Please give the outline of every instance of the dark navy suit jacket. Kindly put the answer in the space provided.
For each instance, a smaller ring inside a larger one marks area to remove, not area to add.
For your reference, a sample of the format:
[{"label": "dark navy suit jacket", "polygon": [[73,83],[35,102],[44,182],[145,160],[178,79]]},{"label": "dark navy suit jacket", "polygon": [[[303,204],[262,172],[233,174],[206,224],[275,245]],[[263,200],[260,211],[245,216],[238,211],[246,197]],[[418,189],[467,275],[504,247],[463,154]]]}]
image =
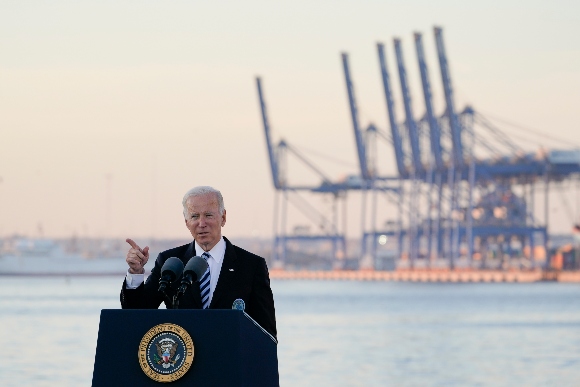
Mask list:
[{"label": "dark navy suit jacket", "polygon": [[[276,329],[275,312],[273,296],[270,285],[269,275],[266,263],[264,259],[239,247],[234,245],[224,237],[226,248],[221,270],[209,309],[231,309],[235,299],[244,299],[246,313],[275,338],[277,333]],[[193,240],[191,243],[162,252],[157,257],[154,268],[145,282],[135,289],[127,289],[124,280],[120,296],[121,305],[123,309],[157,309],[164,301],[169,309],[166,300],[162,294],[158,291],[161,269],[165,261],[171,257],[178,257],[185,265],[195,254],[195,248]],[[186,291],[179,301],[179,309],[202,309],[201,299],[198,281]],[[175,283],[167,291],[168,296],[173,297],[180,283]]]}]

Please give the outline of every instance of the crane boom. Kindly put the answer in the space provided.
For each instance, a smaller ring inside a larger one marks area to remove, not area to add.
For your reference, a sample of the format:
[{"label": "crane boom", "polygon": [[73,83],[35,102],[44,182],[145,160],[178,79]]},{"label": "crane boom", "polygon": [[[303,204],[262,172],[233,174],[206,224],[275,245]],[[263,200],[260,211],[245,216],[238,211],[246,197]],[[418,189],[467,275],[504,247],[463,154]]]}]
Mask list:
[{"label": "crane boom", "polygon": [[432,95],[429,77],[425,57],[422,39],[422,35],[419,33],[415,33],[414,36],[421,77],[426,110],[430,133],[430,137],[431,151],[436,165],[436,169],[441,170],[444,168],[442,154],[440,136],[441,138],[441,131],[433,110],[432,99]]},{"label": "crane boom", "polygon": [[358,111],[355,98],[353,84],[351,79],[348,61],[348,54],[342,52],[342,60],[346,84],[348,95],[355,138],[360,168],[362,177],[366,180],[372,179],[368,167],[365,146],[360,127],[358,117]]},{"label": "crane boom", "polygon": [[395,50],[397,61],[402,92],[406,118],[405,122],[409,132],[409,137],[411,144],[412,157],[414,169],[418,173],[424,172],[424,169],[421,161],[418,128],[412,112],[410,92],[408,86],[407,75],[404,63],[400,39],[394,39]]},{"label": "crane boom", "polygon": [[282,189],[279,177],[278,163],[275,155],[274,150],[271,139],[270,128],[265,101],[263,95],[261,84],[261,78],[256,76],[256,81],[257,85],[259,100],[261,110],[262,118],[265,134],[266,142],[270,164],[271,171],[274,187],[277,189]]},{"label": "crane boom", "polygon": [[463,151],[463,146],[461,136],[461,129],[454,105],[453,90],[451,82],[450,73],[442,35],[442,29],[439,27],[434,27],[434,31],[438,55],[439,61],[447,108],[446,111],[449,121],[451,130],[453,150],[453,159],[455,167],[461,168],[464,164]]},{"label": "crane boom", "polygon": [[401,135],[397,124],[395,111],[394,108],[394,103],[390,81],[390,77],[387,69],[384,46],[382,43],[378,43],[377,47],[383,83],[383,86],[386,99],[388,113],[392,139],[394,147],[398,173],[400,177],[407,177],[408,174],[404,162],[404,153]]}]

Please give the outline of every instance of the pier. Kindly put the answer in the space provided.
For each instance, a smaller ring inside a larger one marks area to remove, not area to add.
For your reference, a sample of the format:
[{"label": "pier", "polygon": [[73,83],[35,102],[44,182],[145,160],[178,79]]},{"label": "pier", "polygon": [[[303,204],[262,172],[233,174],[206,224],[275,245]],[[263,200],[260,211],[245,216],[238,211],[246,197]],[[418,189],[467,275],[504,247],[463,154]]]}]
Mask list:
[{"label": "pier", "polygon": [[536,270],[530,271],[471,270],[400,270],[392,271],[358,270],[310,271],[304,270],[290,271],[278,269],[270,270],[270,278],[282,280],[331,280],[374,281],[421,282],[462,283],[528,283],[544,281],[571,282],[580,283],[580,271],[561,271],[557,272]]}]

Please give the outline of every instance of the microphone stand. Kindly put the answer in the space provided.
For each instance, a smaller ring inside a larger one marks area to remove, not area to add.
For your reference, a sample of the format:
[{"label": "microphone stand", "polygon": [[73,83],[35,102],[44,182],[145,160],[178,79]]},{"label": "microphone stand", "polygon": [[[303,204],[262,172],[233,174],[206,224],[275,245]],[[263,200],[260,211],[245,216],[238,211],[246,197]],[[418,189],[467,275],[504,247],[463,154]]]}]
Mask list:
[{"label": "microphone stand", "polygon": [[173,296],[173,300],[172,309],[178,309],[179,303],[179,296],[181,296],[177,293]]},{"label": "microphone stand", "polygon": [[169,309],[177,309],[176,304],[176,296],[175,294],[171,299],[167,293],[166,289],[163,289],[162,291],[166,304],[169,305]]},{"label": "microphone stand", "polygon": [[171,298],[167,293],[167,289],[171,287],[171,281],[164,281],[162,286],[161,283],[162,279],[160,282],[160,286],[159,290],[163,295],[166,303],[169,307],[169,309],[177,309],[179,304],[179,302],[178,297],[181,295],[178,293],[174,294]]},{"label": "microphone stand", "polygon": [[184,294],[187,289],[187,288],[191,286],[191,284],[184,283],[182,282],[176,294],[174,295],[173,300],[173,307],[174,309],[178,309],[179,302],[179,298]]},{"label": "microphone stand", "polygon": [[170,298],[170,297],[166,292],[166,291],[161,292],[163,293],[165,300],[165,302],[169,305],[169,309],[178,309],[179,303],[179,296],[180,298],[181,294],[177,293]]}]

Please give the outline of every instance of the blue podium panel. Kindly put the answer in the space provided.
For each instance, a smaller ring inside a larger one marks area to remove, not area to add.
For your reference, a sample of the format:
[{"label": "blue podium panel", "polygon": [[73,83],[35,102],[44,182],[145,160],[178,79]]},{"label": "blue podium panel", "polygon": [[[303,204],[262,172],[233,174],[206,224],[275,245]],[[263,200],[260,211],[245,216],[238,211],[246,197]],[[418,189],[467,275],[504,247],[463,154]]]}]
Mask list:
[{"label": "blue podium panel", "polygon": [[193,342],[193,361],[188,371],[180,379],[169,382],[169,386],[279,386],[277,351],[277,345],[273,338],[264,331],[250,318],[244,312],[235,310],[181,310],[102,310],[100,320],[93,376],[92,387],[107,386],[158,386],[167,384],[151,379],[142,369],[139,359],[140,344],[145,335],[154,327],[160,324],[174,324],[186,330]]}]

